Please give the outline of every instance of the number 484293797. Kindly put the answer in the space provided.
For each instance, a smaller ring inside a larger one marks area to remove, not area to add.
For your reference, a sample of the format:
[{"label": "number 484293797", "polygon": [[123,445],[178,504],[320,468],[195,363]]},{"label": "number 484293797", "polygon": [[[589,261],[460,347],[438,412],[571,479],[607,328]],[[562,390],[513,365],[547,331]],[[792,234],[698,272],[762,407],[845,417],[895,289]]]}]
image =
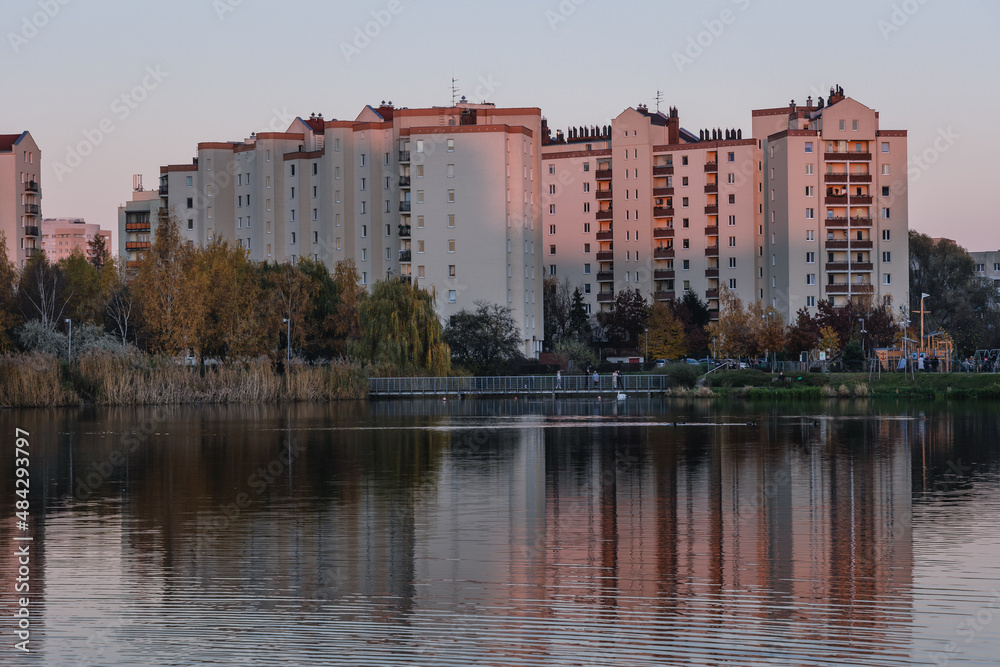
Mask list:
[{"label": "number 484293797", "polygon": [[28,500],[29,486],[29,453],[28,448],[30,443],[26,437],[31,434],[17,427],[16,432],[15,464],[16,468],[15,493],[20,499],[16,501],[16,516],[21,521],[27,521],[29,504]]}]

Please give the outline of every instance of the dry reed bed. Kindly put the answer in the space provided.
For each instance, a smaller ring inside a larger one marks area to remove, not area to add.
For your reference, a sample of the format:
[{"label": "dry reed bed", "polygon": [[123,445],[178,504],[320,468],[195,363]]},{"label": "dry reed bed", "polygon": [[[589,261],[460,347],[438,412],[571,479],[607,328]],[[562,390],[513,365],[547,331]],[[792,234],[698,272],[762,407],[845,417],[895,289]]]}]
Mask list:
[{"label": "dry reed bed", "polygon": [[60,379],[58,362],[54,357],[40,353],[14,354],[9,353],[0,356],[0,407],[50,407],[74,405],[81,403],[81,397],[72,390],[65,387]]}]

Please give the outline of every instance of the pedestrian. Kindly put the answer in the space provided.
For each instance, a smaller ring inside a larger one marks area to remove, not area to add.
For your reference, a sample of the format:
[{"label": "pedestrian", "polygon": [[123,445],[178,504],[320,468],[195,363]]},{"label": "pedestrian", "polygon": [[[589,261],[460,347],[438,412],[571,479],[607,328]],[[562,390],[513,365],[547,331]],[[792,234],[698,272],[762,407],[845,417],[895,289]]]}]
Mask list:
[{"label": "pedestrian", "polygon": [[561,389],[561,370],[557,370],[556,379],[556,389]]},{"label": "pedestrian", "polygon": [[596,369],[593,373],[592,377],[595,389],[597,389],[599,385],[599,375]]},{"label": "pedestrian", "polygon": [[618,385],[618,372],[617,370],[613,372],[611,377],[612,381],[612,389],[616,389]]}]

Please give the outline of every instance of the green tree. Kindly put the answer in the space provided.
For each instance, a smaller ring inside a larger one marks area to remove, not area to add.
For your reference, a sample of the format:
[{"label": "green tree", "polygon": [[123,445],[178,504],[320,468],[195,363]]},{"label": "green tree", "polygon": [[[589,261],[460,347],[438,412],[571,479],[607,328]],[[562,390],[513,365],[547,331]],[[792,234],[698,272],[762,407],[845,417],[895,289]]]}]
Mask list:
[{"label": "green tree", "polygon": [[570,307],[569,320],[569,329],[572,335],[578,340],[589,345],[592,339],[592,327],[589,315],[587,311],[583,295],[579,287],[573,290],[572,302]]},{"label": "green tree", "polygon": [[88,260],[81,250],[77,248],[68,256],[57,262],[65,281],[65,291],[68,296],[64,315],[72,319],[75,324],[89,323],[103,325],[104,309],[101,272]]},{"label": "green tree", "polygon": [[279,349],[301,349],[306,342],[307,330],[307,317],[313,307],[312,298],[317,288],[316,283],[296,264],[289,263],[279,264],[270,263],[263,268],[274,314],[271,318],[270,330],[275,339],[280,340],[285,339],[285,345]]},{"label": "green tree", "polygon": [[104,237],[99,234],[95,234],[88,242],[88,256],[90,262],[98,272],[101,272],[105,266],[111,262],[111,256]]},{"label": "green tree", "polygon": [[14,350],[14,329],[24,320],[17,306],[17,293],[18,277],[15,265],[8,260],[6,238],[4,232],[0,229],[0,353]]},{"label": "green tree", "polygon": [[442,338],[442,327],[434,306],[436,295],[413,284],[397,281],[379,281],[373,286],[371,295],[361,301],[359,308],[362,336],[352,348],[352,356],[379,364],[391,365],[393,372],[405,374],[426,373],[433,375],[446,375],[450,369],[450,350]]},{"label": "green tree", "polygon": [[334,350],[339,354],[344,354],[353,340],[358,340],[362,334],[362,326],[359,318],[360,306],[367,293],[360,284],[360,276],[353,259],[345,259],[336,264],[333,275],[338,297],[338,302],[333,314],[331,329],[334,339]]},{"label": "green tree", "polygon": [[785,349],[789,356],[798,359],[801,352],[810,352],[818,347],[820,335],[820,325],[805,307],[798,311],[795,323],[788,330],[785,343]]},{"label": "green tree", "polygon": [[571,309],[572,305],[568,280],[561,282],[555,277],[545,277],[543,284],[543,317],[546,340],[546,346],[550,349],[571,332]]},{"label": "green tree", "polygon": [[688,355],[698,358],[707,353],[709,349],[709,336],[707,328],[711,321],[710,314],[707,304],[699,299],[693,291],[687,290],[681,299],[672,302],[673,310],[684,326],[685,338],[685,345]]},{"label": "green tree", "polygon": [[604,330],[605,340],[612,345],[621,348],[638,349],[640,334],[645,330],[650,312],[649,305],[638,289],[624,289],[616,293],[611,312],[599,313],[598,320]]},{"label": "green tree", "polygon": [[510,308],[477,300],[474,312],[463,309],[451,317],[443,332],[443,340],[450,347],[453,361],[457,362],[475,374],[499,374],[509,362],[520,356],[521,332],[511,313]]}]

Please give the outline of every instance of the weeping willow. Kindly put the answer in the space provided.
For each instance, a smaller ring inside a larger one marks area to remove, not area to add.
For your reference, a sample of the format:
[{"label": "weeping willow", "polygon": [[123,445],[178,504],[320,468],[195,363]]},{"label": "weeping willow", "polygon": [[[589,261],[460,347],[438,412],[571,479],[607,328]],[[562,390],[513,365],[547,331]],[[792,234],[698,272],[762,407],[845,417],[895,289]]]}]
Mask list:
[{"label": "weeping willow", "polygon": [[362,336],[355,346],[354,356],[379,365],[388,365],[400,374],[427,374],[437,376],[447,375],[450,370],[450,348],[442,340],[442,327],[434,308],[435,294],[412,284],[392,280],[376,282],[369,297],[362,300],[359,308]]}]

